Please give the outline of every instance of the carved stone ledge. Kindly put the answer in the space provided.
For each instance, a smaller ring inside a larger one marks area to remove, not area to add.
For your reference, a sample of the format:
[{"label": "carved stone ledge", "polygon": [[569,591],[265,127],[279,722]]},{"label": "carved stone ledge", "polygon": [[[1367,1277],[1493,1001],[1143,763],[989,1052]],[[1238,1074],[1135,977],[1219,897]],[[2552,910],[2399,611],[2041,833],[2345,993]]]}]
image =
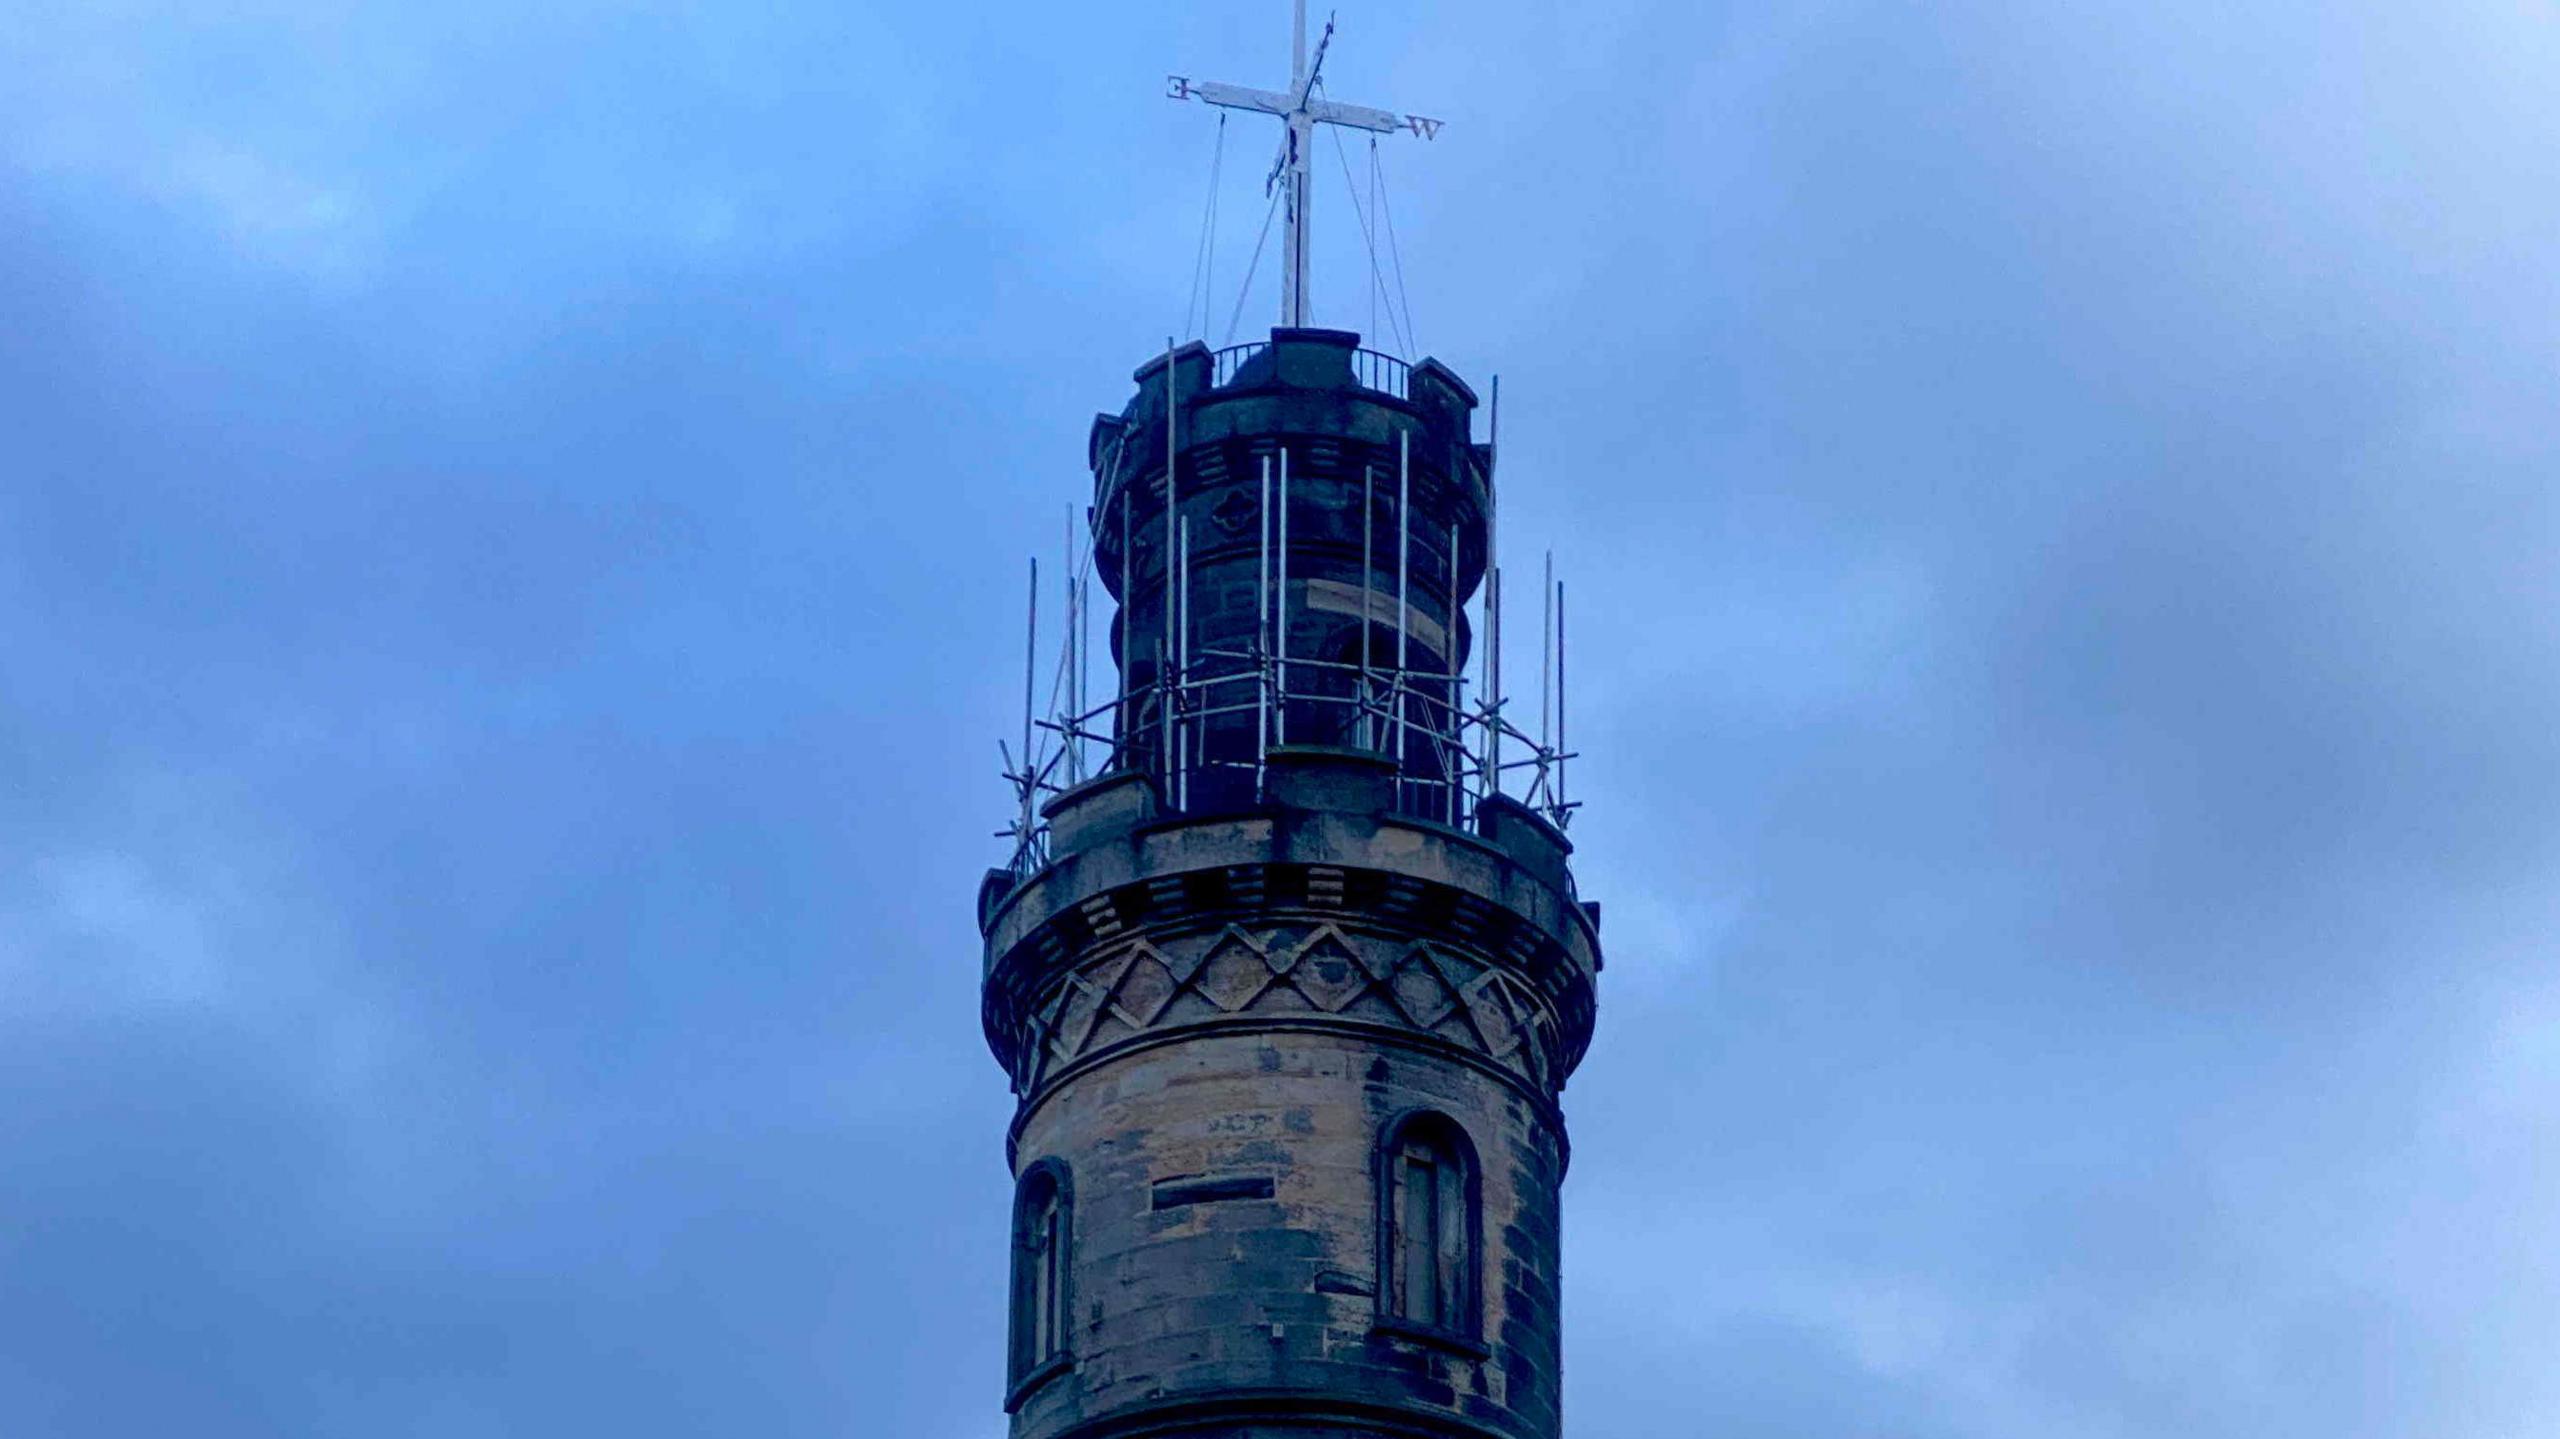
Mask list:
[{"label": "carved stone ledge", "polygon": [[1293,1020],[1319,1016],[1388,1032],[1431,1036],[1479,1056],[1551,1098],[1565,1061],[1565,1027],[1551,999],[1486,957],[1452,945],[1353,929],[1327,920],[1127,939],[1098,948],[1062,972],[1007,1027],[999,1047],[1018,1096],[1030,1100],[1051,1077],[1071,1066],[1173,1030],[1254,1019]]},{"label": "carved stone ledge", "polygon": [[1386,816],[1286,810],[1156,823],[1064,856],[1002,897],[985,915],[988,947],[981,1013],[987,1040],[1027,1107],[1059,1074],[1127,1045],[1155,1044],[1189,1027],[1256,1025],[1368,1029],[1477,1059],[1543,1101],[1553,1102],[1591,1038],[1599,949],[1589,917],[1555,875],[1488,838]]}]

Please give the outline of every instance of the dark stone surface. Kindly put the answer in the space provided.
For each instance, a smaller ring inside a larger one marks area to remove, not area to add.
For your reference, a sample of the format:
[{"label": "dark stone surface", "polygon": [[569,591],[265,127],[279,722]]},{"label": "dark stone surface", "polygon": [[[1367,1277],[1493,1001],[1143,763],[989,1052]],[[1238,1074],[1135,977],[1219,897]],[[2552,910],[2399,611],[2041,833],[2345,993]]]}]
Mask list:
[{"label": "dark stone surface", "polygon": [[1125,836],[1158,818],[1162,807],[1153,778],[1139,770],[1116,770],[1063,792],[1042,807],[1041,814],[1050,824],[1052,853],[1070,853]]},{"label": "dark stone surface", "polygon": [[[1171,356],[1178,481],[1170,534],[1167,523],[1166,357],[1159,356],[1136,373],[1137,390],[1121,415],[1098,417],[1088,449],[1096,480],[1092,518],[1098,576],[1123,609],[1108,636],[1126,681],[1127,723],[1139,767],[1152,767],[1149,691],[1165,655],[1166,570],[1184,523],[1190,532],[1189,596],[1194,676],[1222,672],[1209,651],[1243,652],[1259,626],[1263,523],[1277,514],[1279,456],[1289,456],[1286,652],[1299,659],[1351,663],[1366,649],[1380,667],[1402,658],[1421,677],[1464,672],[1472,641],[1463,607],[1483,580],[1493,501],[1490,448],[1472,442],[1473,393],[1435,361],[1413,366],[1400,394],[1359,384],[1353,364],[1358,336],[1327,330],[1277,330],[1267,348],[1218,386],[1212,353],[1194,344]],[[1347,738],[1349,675],[1304,669],[1292,678],[1282,740],[1336,745]],[[1209,721],[1202,750],[1209,762],[1251,762],[1256,731],[1250,714]],[[1405,447],[1410,521],[1399,521],[1399,443]],[[1271,511],[1263,509],[1264,462],[1273,470]],[[1448,686],[1423,683],[1418,692],[1446,699]],[[1399,588],[1399,525],[1407,542]],[[1363,493],[1369,514],[1364,564]]]},{"label": "dark stone surface", "polygon": [[1309,746],[1276,746],[1267,754],[1267,792],[1276,806],[1306,810],[1330,810],[1383,816],[1394,807],[1396,765],[1392,758],[1365,750]]}]

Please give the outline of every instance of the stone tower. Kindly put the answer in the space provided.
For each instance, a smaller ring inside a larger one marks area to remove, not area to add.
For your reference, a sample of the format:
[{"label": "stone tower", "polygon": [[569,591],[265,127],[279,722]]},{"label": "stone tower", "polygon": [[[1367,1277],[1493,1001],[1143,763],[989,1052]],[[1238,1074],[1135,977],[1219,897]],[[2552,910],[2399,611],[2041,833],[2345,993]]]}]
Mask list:
[{"label": "stone tower", "polygon": [[1118,693],[1060,727],[1097,776],[1024,764],[1020,852],[981,887],[984,1031],[1019,1100],[1007,1142],[1015,1184],[1007,1410],[1014,1439],[1551,1438],[1560,1432],[1559,1190],[1569,1151],[1558,1097],[1594,1029],[1598,910],[1575,896],[1552,749],[1503,724],[1466,677],[1494,515],[1491,447],[1474,440],[1475,393],[1436,360],[1407,366],[1329,329],[1277,329],[1266,343],[1170,351],[1138,371],[1132,401],[1093,425],[1092,569],[1118,604],[1107,620]]}]

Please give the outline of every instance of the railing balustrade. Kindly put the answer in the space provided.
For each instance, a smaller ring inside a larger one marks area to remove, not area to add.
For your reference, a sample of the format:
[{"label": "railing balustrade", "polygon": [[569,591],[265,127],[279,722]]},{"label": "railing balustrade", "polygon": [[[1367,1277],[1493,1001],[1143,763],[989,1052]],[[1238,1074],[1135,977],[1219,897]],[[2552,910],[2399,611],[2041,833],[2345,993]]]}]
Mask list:
[{"label": "railing balustrade", "polygon": [[[1543,745],[1492,710],[1467,706],[1465,677],[1438,672],[1290,657],[1291,688],[1279,693],[1273,656],[1215,649],[1197,653],[1189,675],[1106,701],[1085,714],[1036,722],[1057,741],[1022,797],[1013,870],[1026,878],[1049,861],[1046,826],[1037,816],[1038,803],[1068,787],[1055,772],[1071,748],[1080,756],[1101,750],[1102,764],[1067,766],[1078,773],[1105,774],[1135,769],[1150,774],[1167,813],[1213,812],[1224,805],[1207,794],[1261,796],[1269,746],[1282,742],[1290,726],[1397,760],[1394,812],[1461,828],[1470,824],[1480,801],[1505,789],[1562,828],[1575,807],[1563,797],[1564,749]],[[1212,722],[1261,712],[1259,735],[1245,735],[1241,721],[1212,743]],[[1349,693],[1315,693],[1303,687],[1323,675],[1338,681]],[[1519,755],[1489,767],[1494,735]]]},{"label": "railing balustrade", "polygon": [[[1410,364],[1403,359],[1376,350],[1356,349],[1351,352],[1354,380],[1359,387],[1402,400],[1410,398]],[[1212,352],[1212,387],[1221,389],[1232,385],[1247,365],[1270,349],[1269,341],[1255,341],[1225,347]]]},{"label": "railing balustrade", "polygon": [[1401,399],[1409,399],[1410,366],[1405,361],[1378,351],[1360,349],[1354,351],[1353,358],[1355,379],[1362,387]]},{"label": "railing balustrade", "polygon": [[1246,363],[1269,349],[1269,341],[1256,341],[1221,348],[1213,353],[1212,387],[1223,388],[1233,383],[1237,374]]}]

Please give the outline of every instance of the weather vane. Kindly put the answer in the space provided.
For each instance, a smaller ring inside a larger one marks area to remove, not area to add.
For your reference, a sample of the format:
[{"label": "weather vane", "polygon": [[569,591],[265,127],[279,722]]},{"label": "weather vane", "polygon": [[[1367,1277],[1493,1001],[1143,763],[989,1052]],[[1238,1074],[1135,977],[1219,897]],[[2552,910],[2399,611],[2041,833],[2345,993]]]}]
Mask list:
[{"label": "weather vane", "polygon": [[1304,0],[1293,0],[1292,80],[1288,92],[1280,93],[1214,82],[1194,82],[1183,76],[1168,76],[1167,96],[1180,100],[1196,98],[1214,106],[1265,113],[1283,119],[1286,132],[1265,186],[1284,185],[1287,224],[1284,236],[1281,322],[1284,327],[1304,327],[1308,322],[1308,232],[1311,191],[1306,154],[1316,124],[1325,123],[1384,134],[1404,130],[1428,140],[1435,137],[1443,121],[1317,98],[1321,69],[1334,26],[1330,13],[1311,62],[1306,48],[1306,9]]}]

